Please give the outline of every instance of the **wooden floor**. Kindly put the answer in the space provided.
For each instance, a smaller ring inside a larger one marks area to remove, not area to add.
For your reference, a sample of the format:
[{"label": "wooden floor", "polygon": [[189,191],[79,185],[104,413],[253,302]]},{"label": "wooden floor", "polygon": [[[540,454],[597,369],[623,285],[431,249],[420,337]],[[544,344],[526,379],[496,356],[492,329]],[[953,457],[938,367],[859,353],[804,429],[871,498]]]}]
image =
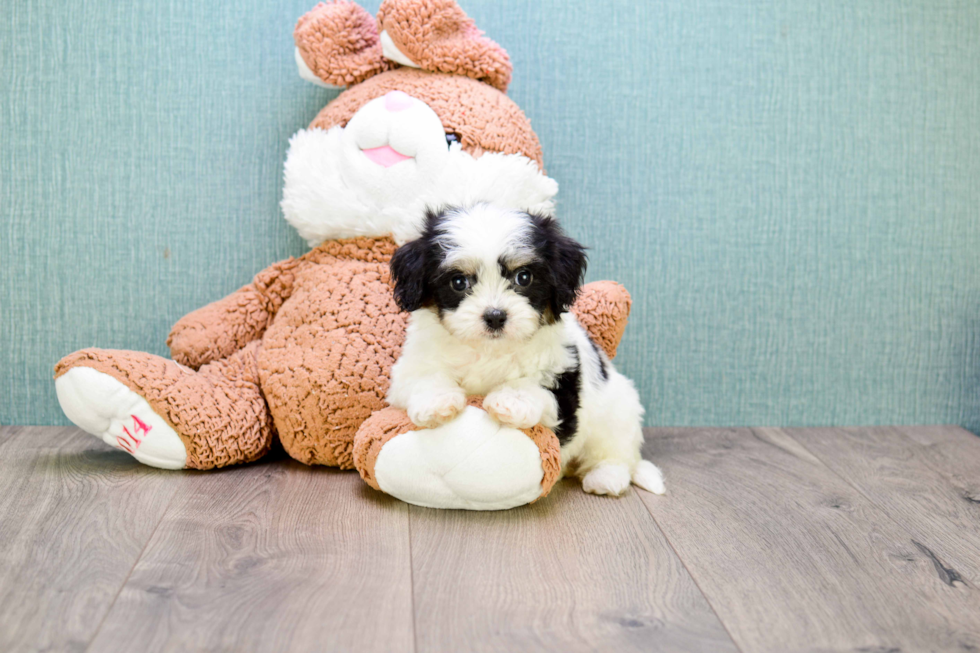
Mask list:
[{"label": "wooden floor", "polygon": [[501,513],[439,511],[412,507],[371,490],[353,473],[309,467],[282,458],[217,472],[164,472],[144,467],[74,428],[6,427],[0,429],[0,651],[185,651],[535,651],[980,651],[980,439],[957,427],[814,429],[651,429],[645,453],[665,470],[669,493],[661,498],[635,489],[621,499],[588,496],[572,481],[561,482],[549,498],[532,506]]}]

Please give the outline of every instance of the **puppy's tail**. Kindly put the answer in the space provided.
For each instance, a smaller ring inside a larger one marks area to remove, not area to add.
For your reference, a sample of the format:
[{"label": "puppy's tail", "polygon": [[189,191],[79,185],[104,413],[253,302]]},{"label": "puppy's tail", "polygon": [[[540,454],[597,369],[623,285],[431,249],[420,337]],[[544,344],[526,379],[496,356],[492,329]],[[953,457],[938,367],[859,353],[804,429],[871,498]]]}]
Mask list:
[{"label": "puppy's tail", "polygon": [[664,476],[661,470],[651,462],[646,460],[640,460],[634,467],[631,474],[632,483],[645,490],[658,495],[662,495],[666,493],[666,489],[664,480]]}]

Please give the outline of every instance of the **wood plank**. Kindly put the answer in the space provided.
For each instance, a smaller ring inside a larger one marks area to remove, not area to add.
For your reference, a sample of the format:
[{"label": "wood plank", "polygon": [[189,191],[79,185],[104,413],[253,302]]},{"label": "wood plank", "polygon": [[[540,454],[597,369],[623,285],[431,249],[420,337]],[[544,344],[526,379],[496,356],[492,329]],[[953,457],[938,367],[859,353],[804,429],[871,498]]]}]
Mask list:
[{"label": "wood plank", "polygon": [[980,503],[980,437],[962,427],[950,425],[940,426],[905,426],[893,427],[907,438],[919,444],[922,448],[918,453],[928,465],[949,477],[974,501]]},{"label": "wood plank", "polygon": [[574,481],[560,482],[547,499],[515,510],[489,513],[433,510],[411,506],[411,523],[417,642],[418,651],[732,651],[736,648],[638,498],[638,489],[619,499],[586,495]]},{"label": "wood plank", "polygon": [[[899,429],[888,427],[863,427],[859,428],[829,428],[785,429],[787,433],[855,487],[871,501],[913,534],[918,548],[932,557],[937,574],[946,583],[958,590],[964,602],[972,607],[980,621],[980,551],[980,500],[974,500],[969,490],[952,481],[950,477],[930,466],[924,446],[906,437]],[[973,458],[964,456],[958,464],[980,466],[980,440],[974,444]],[[970,479],[974,485],[980,482],[979,475]]]},{"label": "wood plank", "polygon": [[964,605],[961,588],[952,587],[937,576],[933,558],[914,544],[914,537],[793,439],[776,429],[649,429],[645,454],[664,468],[670,492],[664,502],[643,494],[642,498],[738,645],[745,651],[782,651],[895,650],[909,651],[972,650],[980,646],[980,619]]},{"label": "wood plank", "polygon": [[[2,453],[6,447],[11,446],[14,441],[18,439],[21,434],[29,427],[17,426],[6,426],[0,425],[0,453]],[[61,439],[65,439],[63,435]]]},{"label": "wood plank", "polygon": [[145,546],[184,476],[183,472],[165,472],[140,465],[127,454],[112,449],[93,437],[73,427],[3,427],[0,431],[0,651],[77,650],[86,648]]},{"label": "wood plank", "polygon": [[175,499],[93,643],[91,651],[122,650],[136,641],[141,651],[174,650],[286,651],[304,650],[412,651],[413,635],[407,505],[369,489],[356,473],[309,467],[288,459],[196,475]]}]

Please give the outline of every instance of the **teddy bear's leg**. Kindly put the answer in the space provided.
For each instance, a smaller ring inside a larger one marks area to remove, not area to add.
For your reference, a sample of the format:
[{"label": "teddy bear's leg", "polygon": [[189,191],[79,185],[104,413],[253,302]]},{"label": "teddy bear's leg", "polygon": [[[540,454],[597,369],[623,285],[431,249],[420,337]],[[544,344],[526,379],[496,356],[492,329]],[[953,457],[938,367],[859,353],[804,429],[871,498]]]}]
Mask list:
[{"label": "teddy bear's leg", "polygon": [[273,436],[272,419],[258,385],[257,353],[261,343],[253,342],[229,357],[209,363],[196,372],[171,360],[140,352],[88,349],[66,356],[56,367],[56,388],[63,410],[74,423],[113,446],[126,451],[145,464],[166,469],[208,469],[256,460],[269,450]]},{"label": "teddy bear's leg", "polygon": [[479,510],[499,510],[526,504],[547,495],[560,475],[561,462],[558,441],[551,431],[539,426],[524,430],[502,427],[481,408],[481,398],[471,398],[465,411],[451,423],[432,429],[421,429],[413,425],[403,410],[386,408],[376,412],[360,427],[354,442],[354,462],[363,479],[371,486],[407,502],[427,507]]}]

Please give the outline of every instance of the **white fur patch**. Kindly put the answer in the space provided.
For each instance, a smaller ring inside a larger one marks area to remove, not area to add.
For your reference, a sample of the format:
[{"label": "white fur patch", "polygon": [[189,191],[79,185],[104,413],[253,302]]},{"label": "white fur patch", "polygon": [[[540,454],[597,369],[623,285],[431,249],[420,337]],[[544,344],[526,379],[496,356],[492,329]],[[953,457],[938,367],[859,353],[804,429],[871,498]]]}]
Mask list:
[{"label": "white fur patch", "polygon": [[662,495],[666,493],[664,478],[662,471],[651,462],[642,460],[637,463],[632,473],[632,482],[639,487],[652,493]]},{"label": "white fur patch", "polygon": [[530,392],[507,386],[503,386],[493,392],[485,398],[483,406],[497,421],[503,425],[521,429],[533,427],[541,421],[545,410],[545,403]]},{"label": "white fur patch", "polygon": [[497,271],[499,259],[504,258],[516,266],[519,259],[529,260],[535,254],[528,243],[531,226],[526,215],[520,211],[487,204],[480,204],[460,210],[447,212],[447,219],[440,224],[441,230],[438,242],[447,249],[442,267],[459,267],[474,272],[478,266],[488,266]]},{"label": "white fur patch", "polygon": [[456,417],[465,407],[466,396],[455,384],[448,382],[437,384],[430,384],[426,387],[416,387],[407,406],[407,413],[412,423],[419,427],[428,428],[435,427],[450,421]]},{"label": "white fur patch", "polygon": [[[476,158],[463,151],[458,142],[447,148],[444,129],[434,111],[416,98],[411,108],[393,113],[386,110],[384,96],[368,103],[358,111],[345,128],[337,126],[327,131],[317,129],[301,130],[292,137],[284,168],[284,191],[281,205],[286,219],[312,247],[327,239],[392,235],[400,245],[419,236],[425,209],[453,205],[469,206],[484,202],[505,208],[552,214],[558,183],[541,173],[536,163],[524,156],[488,153]],[[386,168],[371,161],[362,151],[387,145],[410,159]]]},{"label": "white fur patch", "polygon": [[602,495],[609,495],[618,496],[622,494],[629,488],[631,477],[628,466],[620,463],[604,463],[597,466],[586,474],[582,480],[583,489],[588,493]]},{"label": "white fur patch", "polygon": [[[505,339],[489,342],[467,342],[454,337],[431,310],[423,309],[412,313],[402,353],[392,370],[388,401],[393,406],[406,408],[412,393],[428,388],[434,377],[458,385],[468,395],[486,395],[506,384],[519,389],[537,388],[542,394],[551,395],[543,386],[553,381],[555,372],[565,369],[571,364],[570,354],[564,346],[565,325],[560,323],[539,329],[528,342],[515,342]],[[547,418],[554,419],[556,409],[550,408],[545,412],[545,425],[549,425]]]}]

